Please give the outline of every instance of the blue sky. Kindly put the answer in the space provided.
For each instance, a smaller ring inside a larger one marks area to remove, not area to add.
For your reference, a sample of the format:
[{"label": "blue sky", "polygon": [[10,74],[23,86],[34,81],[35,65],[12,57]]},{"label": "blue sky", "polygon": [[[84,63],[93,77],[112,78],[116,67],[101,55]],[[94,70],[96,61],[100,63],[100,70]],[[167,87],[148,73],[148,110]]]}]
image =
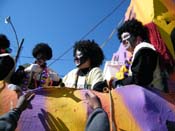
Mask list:
[{"label": "blue sky", "polygon": [[[24,42],[18,63],[18,65],[28,63],[32,63],[34,59],[31,52],[33,47],[40,42],[46,42],[52,47],[53,51],[53,58],[47,62],[52,65],[49,67],[53,69],[61,76],[63,76],[76,66],[73,64],[72,50],[71,48],[75,42],[81,39],[86,39],[95,40],[101,46],[108,38],[111,33],[121,20],[123,18],[127,8],[131,0],[0,0],[0,33],[5,33],[11,42],[11,46],[13,50],[13,56],[17,50],[17,45],[14,33],[10,25],[4,23],[5,17],[10,16],[17,33],[20,42],[24,37]],[[111,60],[113,52],[116,52],[120,44],[115,34],[106,44],[102,49],[103,49],[105,56],[105,60]],[[86,35],[93,27],[95,29]],[[95,28],[94,27],[101,21],[103,21]],[[115,12],[110,13],[116,8]],[[106,16],[112,13],[108,18]],[[122,3],[119,7],[119,5],[122,1]],[[66,54],[65,51],[69,51]],[[56,62],[55,59],[59,59]],[[104,21],[102,20],[106,17]],[[103,69],[103,65],[101,68]]]}]

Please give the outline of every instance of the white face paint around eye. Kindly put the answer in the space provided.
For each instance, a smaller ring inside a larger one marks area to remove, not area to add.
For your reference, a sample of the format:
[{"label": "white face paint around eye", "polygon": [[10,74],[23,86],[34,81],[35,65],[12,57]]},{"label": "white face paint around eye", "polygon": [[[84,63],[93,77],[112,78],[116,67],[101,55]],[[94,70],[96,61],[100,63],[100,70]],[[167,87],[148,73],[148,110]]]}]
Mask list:
[{"label": "white face paint around eye", "polygon": [[83,55],[81,51],[77,50],[76,53],[74,60],[76,66],[79,66],[81,63],[80,59],[82,59],[80,58],[84,56]]},{"label": "white face paint around eye", "polygon": [[128,40],[131,36],[129,32],[123,32],[121,36],[122,41]]},{"label": "white face paint around eye", "polygon": [[74,57],[78,58],[81,58],[83,55],[81,51],[77,50],[76,52],[76,56]]},{"label": "white face paint around eye", "polygon": [[129,34],[131,33],[126,32],[122,33],[121,38],[122,38],[122,42],[125,49],[128,50],[131,46],[130,41],[127,39],[130,39],[131,35]]},{"label": "white face paint around eye", "polygon": [[88,56],[87,56],[81,52],[82,51],[77,50],[75,56],[74,57],[74,61],[76,65],[76,66],[80,68],[80,66],[82,66],[87,62],[88,58]]}]

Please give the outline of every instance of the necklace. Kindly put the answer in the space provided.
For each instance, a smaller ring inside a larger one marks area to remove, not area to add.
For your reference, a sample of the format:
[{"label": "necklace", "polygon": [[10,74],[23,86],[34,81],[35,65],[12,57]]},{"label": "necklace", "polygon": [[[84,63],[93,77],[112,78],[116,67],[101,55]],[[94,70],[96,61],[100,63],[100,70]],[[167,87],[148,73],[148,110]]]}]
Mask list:
[{"label": "necklace", "polygon": [[[29,89],[38,88],[40,86],[42,86],[48,83],[49,73],[47,67],[46,67],[39,73],[33,72],[25,73],[25,75],[23,79],[22,86],[22,90],[27,90],[29,87]],[[50,84],[52,84],[52,81],[50,81]]]}]

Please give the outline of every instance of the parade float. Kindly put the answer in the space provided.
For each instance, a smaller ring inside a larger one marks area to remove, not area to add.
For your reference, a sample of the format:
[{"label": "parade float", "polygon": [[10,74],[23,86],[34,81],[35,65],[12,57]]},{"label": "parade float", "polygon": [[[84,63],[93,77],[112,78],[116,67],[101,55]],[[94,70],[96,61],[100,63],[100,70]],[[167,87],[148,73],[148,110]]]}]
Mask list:
[{"label": "parade float", "polygon": [[[139,86],[133,85],[129,85],[122,88],[116,89],[102,93],[92,91],[100,98],[103,107],[108,114],[110,121],[111,131],[147,131],[151,130],[160,131],[166,131],[175,129],[175,87],[173,73],[172,71],[169,84],[171,89],[167,93],[152,89],[149,90]],[[88,91],[86,90],[79,90],[70,88],[58,87],[47,87],[49,86],[33,89],[36,95],[34,99],[31,103],[31,107],[23,112],[18,123],[17,131],[84,131],[87,118],[92,111],[88,106],[85,100],[84,94]],[[171,32],[175,27],[175,1],[171,0],[132,0],[126,12],[125,20],[135,18],[139,20],[152,31],[154,37],[150,36],[150,40],[156,47],[162,53],[162,57],[170,64],[172,64],[175,57],[172,43],[170,37]],[[115,77],[116,72],[120,70],[125,60],[130,56],[121,46],[118,51],[114,55],[111,61],[106,63],[104,70],[104,74],[107,80],[111,76]],[[7,112],[16,105],[17,93],[7,88],[7,84],[1,81],[0,86],[0,114]],[[155,39],[160,40],[154,43]]]}]

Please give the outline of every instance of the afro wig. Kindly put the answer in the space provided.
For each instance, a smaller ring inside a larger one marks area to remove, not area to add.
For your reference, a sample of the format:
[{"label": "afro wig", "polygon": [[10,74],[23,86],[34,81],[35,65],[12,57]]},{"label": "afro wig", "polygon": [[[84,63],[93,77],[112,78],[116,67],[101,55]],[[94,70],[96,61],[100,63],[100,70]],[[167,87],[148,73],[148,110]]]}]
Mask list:
[{"label": "afro wig", "polygon": [[118,37],[121,42],[121,37],[122,33],[127,32],[129,33],[136,38],[138,36],[139,36],[145,41],[149,42],[148,36],[148,32],[147,28],[143,26],[141,22],[135,19],[131,19],[133,20],[128,20],[123,23],[118,29]]},{"label": "afro wig", "polygon": [[74,46],[73,55],[74,56],[76,55],[76,51],[78,50],[80,51],[90,59],[91,63],[91,67],[99,67],[102,63],[104,59],[104,55],[102,50],[97,43],[93,40],[92,41],[88,40],[81,40],[77,42],[76,42]]},{"label": "afro wig", "polygon": [[52,57],[52,50],[50,46],[48,44],[44,43],[39,43],[33,48],[32,55],[33,53],[33,57],[38,58],[45,58],[46,60],[50,60]]}]

